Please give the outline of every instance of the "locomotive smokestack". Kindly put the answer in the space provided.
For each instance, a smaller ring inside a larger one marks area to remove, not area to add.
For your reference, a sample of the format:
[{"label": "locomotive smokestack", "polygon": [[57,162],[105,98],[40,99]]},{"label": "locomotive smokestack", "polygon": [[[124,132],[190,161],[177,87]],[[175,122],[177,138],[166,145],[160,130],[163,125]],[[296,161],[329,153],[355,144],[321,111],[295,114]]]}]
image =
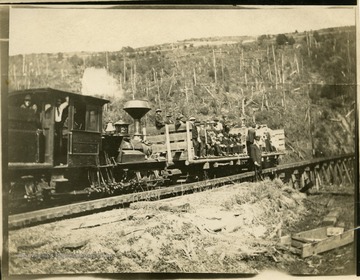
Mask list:
[{"label": "locomotive smokestack", "polygon": [[127,102],[126,102],[123,109],[125,111],[134,119],[134,138],[141,138],[142,135],[140,127],[140,121],[143,116],[149,111],[151,110],[147,100],[131,100]]}]

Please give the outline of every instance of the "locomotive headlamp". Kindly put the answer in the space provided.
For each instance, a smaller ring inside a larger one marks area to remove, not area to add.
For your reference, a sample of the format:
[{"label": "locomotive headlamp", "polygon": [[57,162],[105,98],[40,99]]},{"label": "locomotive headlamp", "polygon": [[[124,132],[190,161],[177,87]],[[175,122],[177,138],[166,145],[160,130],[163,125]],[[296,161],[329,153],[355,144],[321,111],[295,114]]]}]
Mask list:
[{"label": "locomotive headlamp", "polygon": [[116,134],[120,136],[128,136],[129,134],[128,135],[128,130],[129,124],[123,121],[124,120],[120,120],[116,122],[115,125]]}]

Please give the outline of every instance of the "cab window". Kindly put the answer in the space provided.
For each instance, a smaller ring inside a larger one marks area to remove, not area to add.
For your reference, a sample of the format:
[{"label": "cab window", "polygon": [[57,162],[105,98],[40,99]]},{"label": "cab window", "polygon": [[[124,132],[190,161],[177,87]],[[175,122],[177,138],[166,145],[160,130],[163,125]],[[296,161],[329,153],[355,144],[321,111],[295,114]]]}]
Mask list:
[{"label": "cab window", "polygon": [[99,132],[99,117],[100,113],[99,112],[99,108],[95,106],[91,106],[89,105],[87,106],[86,119],[86,130],[91,131]]},{"label": "cab window", "polygon": [[78,102],[74,102],[73,119],[73,130],[82,130],[86,129],[84,127],[86,111],[85,106],[83,103]]}]

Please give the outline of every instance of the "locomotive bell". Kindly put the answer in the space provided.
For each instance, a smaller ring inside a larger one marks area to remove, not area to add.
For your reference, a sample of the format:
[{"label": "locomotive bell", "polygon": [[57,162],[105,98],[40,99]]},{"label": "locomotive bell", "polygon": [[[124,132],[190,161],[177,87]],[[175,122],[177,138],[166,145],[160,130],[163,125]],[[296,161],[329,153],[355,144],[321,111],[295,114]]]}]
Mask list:
[{"label": "locomotive bell", "polygon": [[141,138],[142,134],[140,128],[140,121],[143,116],[149,111],[151,110],[148,101],[144,100],[131,100],[127,102],[126,102],[123,109],[125,111],[134,119],[134,138]]},{"label": "locomotive bell", "polygon": [[120,120],[118,121],[114,124],[115,126],[116,134],[120,136],[128,136],[129,134],[128,135],[128,130],[129,124],[123,121],[124,120]]},{"label": "locomotive bell", "polygon": [[108,122],[105,129],[106,134],[113,134],[115,132],[115,128],[112,122]]}]

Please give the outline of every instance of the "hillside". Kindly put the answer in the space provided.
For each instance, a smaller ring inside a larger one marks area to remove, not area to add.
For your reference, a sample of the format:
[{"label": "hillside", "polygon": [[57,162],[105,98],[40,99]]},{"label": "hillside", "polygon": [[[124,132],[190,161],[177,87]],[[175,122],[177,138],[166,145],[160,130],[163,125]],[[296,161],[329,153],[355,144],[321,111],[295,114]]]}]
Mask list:
[{"label": "hillside", "polygon": [[[191,39],[174,43],[135,49],[127,47],[117,52],[89,53],[70,53],[19,55],[10,57],[9,74],[10,90],[27,88],[50,87],[77,92],[82,90],[86,75],[92,69],[106,69],[107,74],[115,84],[112,91],[96,92],[99,96],[110,95],[111,104],[105,114],[105,121],[122,119],[131,120],[122,110],[122,104],[131,98],[148,99],[152,108],[161,107],[166,113],[170,113],[174,116],[180,113],[188,117],[193,115],[204,121],[225,114],[237,126],[242,115],[248,122],[267,123],[270,128],[284,128],[286,132],[286,140],[290,153],[288,158],[310,158],[313,146],[316,157],[354,151],[354,112],[356,91],[355,26],[350,27],[332,28],[300,33],[269,35],[264,35],[257,37],[231,37]],[[154,109],[146,118],[149,126],[153,124]],[[86,86],[91,88],[91,82]]]}]

